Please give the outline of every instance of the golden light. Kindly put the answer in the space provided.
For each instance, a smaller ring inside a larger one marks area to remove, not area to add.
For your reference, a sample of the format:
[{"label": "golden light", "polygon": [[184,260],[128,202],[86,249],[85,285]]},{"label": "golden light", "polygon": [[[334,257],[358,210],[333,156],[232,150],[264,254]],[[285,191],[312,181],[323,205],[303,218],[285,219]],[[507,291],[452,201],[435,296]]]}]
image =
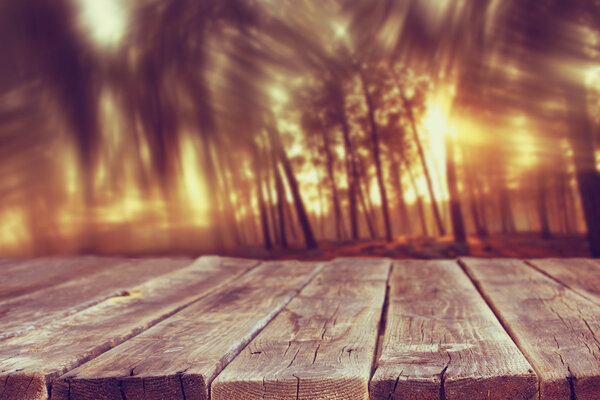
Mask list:
[{"label": "golden light", "polygon": [[80,22],[83,28],[87,31],[94,42],[101,46],[117,46],[124,36],[127,30],[128,18],[125,0],[78,0],[80,9]]},{"label": "golden light", "polygon": [[288,94],[282,87],[278,86],[272,86],[269,90],[268,92],[270,96],[272,102],[274,106],[279,107],[284,106],[289,100],[289,96]]},{"label": "golden light", "polygon": [[347,26],[337,21],[332,22],[332,26],[334,33],[336,39],[340,39],[348,37],[347,36]]},{"label": "golden light", "polygon": [[530,168],[536,165],[538,161],[537,150],[538,152],[538,145],[534,137],[528,134],[522,133],[524,134],[520,134],[518,139],[519,143],[518,151],[516,161],[519,166],[526,168]]}]

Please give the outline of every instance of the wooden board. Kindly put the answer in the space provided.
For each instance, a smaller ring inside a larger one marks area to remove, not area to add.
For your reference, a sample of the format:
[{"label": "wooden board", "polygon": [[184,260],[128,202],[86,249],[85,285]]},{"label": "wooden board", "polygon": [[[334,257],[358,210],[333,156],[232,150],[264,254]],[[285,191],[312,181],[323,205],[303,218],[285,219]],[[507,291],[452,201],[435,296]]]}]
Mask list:
[{"label": "wooden board", "polygon": [[541,380],[540,395],[543,400],[565,399],[590,400],[597,400],[600,392],[600,310],[598,306],[520,261],[514,260],[495,260],[463,259],[462,263],[517,344],[534,368]]},{"label": "wooden board", "polygon": [[533,260],[527,261],[530,265],[548,275],[570,289],[600,306],[600,261],[588,259],[544,259],[542,260]]},{"label": "wooden board", "polygon": [[[198,260],[190,266],[150,280],[136,287],[129,288],[127,296],[113,297],[80,312],[50,323],[23,336],[15,337],[4,342],[0,348],[0,382],[5,381],[4,390],[0,390],[0,399],[34,399],[39,394],[43,398],[47,384],[57,377],[108,350],[180,310],[223,284],[236,278],[258,263],[254,261],[206,257]],[[36,392],[33,397],[21,383],[24,380],[29,382],[29,388],[39,388],[41,393]]]},{"label": "wooden board", "polygon": [[0,284],[0,301],[5,299],[12,298],[43,289],[61,284],[68,280],[77,279],[86,275],[96,273],[101,269],[106,269],[127,261],[123,258],[87,256],[78,257],[50,257],[8,262],[4,265],[0,262],[0,273],[2,277]]},{"label": "wooden board", "polygon": [[137,285],[154,277],[161,275],[190,264],[193,260],[186,258],[158,258],[154,259],[137,259],[115,264],[110,260],[105,264],[98,265],[98,271],[76,279],[67,280],[62,284],[56,285],[17,297],[0,302],[0,344],[5,340],[11,337],[22,335],[38,327],[85,309],[107,299],[118,295],[132,286]]},{"label": "wooden board", "polygon": [[455,261],[404,261],[394,263],[390,281],[388,312],[376,371],[371,382],[371,400],[420,399],[424,400],[455,399],[531,399],[538,394],[537,379],[529,364],[505,331],[476,289]]},{"label": "wooden board", "polygon": [[53,386],[52,398],[73,400],[96,399],[208,399],[209,384],[217,375],[278,312],[308,283],[318,269],[315,263],[283,262],[268,262],[254,269],[244,276],[140,334],[60,378]]},{"label": "wooden board", "polygon": [[241,353],[213,382],[210,396],[214,400],[292,399],[368,399],[368,385],[375,353],[379,324],[385,297],[387,279],[391,261],[357,259],[332,262],[326,265],[322,271]]}]

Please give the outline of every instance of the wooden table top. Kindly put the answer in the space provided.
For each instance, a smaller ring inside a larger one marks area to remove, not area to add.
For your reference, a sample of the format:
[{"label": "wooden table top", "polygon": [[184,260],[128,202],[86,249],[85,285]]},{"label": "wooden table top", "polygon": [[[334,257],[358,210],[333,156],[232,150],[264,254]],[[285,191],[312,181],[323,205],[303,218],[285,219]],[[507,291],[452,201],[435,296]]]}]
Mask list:
[{"label": "wooden table top", "polygon": [[600,399],[600,261],[584,259],[561,259],[527,260],[466,258],[458,260],[425,261],[377,259],[338,259],[330,262],[260,261],[206,256],[195,260],[180,258],[125,259],[90,256],[0,261],[0,400],[59,399],[70,400],[91,399],[241,400],[264,399],[566,399]]}]

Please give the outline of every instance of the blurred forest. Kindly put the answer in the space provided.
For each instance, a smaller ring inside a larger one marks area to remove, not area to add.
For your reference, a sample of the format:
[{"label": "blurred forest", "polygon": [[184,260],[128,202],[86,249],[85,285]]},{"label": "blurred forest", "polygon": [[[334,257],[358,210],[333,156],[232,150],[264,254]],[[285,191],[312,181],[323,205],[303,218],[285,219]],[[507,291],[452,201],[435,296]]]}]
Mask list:
[{"label": "blurred forest", "polygon": [[7,256],[77,253],[225,252],[240,249],[262,248],[279,253],[374,242],[383,248],[408,248],[425,243],[451,243],[457,255],[493,240],[511,249],[511,238],[523,237],[543,249],[564,245],[567,254],[600,256],[600,0],[20,0],[0,2],[0,39],[3,54],[0,66],[0,255]]}]

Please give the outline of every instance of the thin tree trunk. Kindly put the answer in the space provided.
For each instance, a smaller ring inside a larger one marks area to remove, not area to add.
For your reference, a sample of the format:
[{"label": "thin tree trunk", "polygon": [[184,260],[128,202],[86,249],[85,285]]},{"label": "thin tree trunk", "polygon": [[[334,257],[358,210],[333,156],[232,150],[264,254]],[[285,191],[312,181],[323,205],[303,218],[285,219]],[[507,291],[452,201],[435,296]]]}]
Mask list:
[{"label": "thin tree trunk", "polygon": [[278,157],[278,158],[282,165],[294,202],[299,223],[302,229],[305,243],[307,249],[313,249],[318,247],[317,243],[313,233],[309,218],[299,189],[298,183],[294,174],[292,166],[283,147],[279,134],[273,126],[268,129],[270,140]]},{"label": "thin tree trunk", "polygon": [[481,238],[487,238],[489,235],[486,224],[484,222],[484,217],[479,209],[478,204],[477,197],[475,193],[475,184],[471,169],[467,167],[465,168],[466,174],[469,198],[469,207],[471,215],[477,236]]},{"label": "thin tree trunk", "polygon": [[425,177],[431,202],[431,206],[436,224],[440,235],[445,235],[446,231],[443,224],[436,198],[434,193],[432,180],[425,156],[422,144],[419,135],[418,130],[412,108],[408,100],[404,94],[401,88],[397,77],[393,70],[390,68],[390,72],[393,78],[402,100],[403,106],[409,119],[413,136],[417,149]]},{"label": "thin tree trunk", "polygon": [[564,233],[570,233],[574,231],[572,226],[569,203],[569,197],[568,192],[570,188],[568,184],[568,178],[567,173],[561,172],[558,179],[558,206],[562,215],[562,221],[564,228]]},{"label": "thin tree trunk", "polygon": [[548,214],[547,191],[547,172],[545,171],[545,167],[541,167],[538,175],[537,206],[537,210],[539,218],[540,226],[540,232],[543,239],[550,239],[551,237],[550,227]]},{"label": "thin tree trunk", "polygon": [[410,167],[405,159],[403,157],[403,162],[408,173],[409,173],[409,177],[415,193],[418,215],[419,213],[419,219],[421,223],[422,232],[425,237],[429,236],[428,232],[427,223],[425,215],[425,211],[423,201],[418,189],[415,178]]},{"label": "thin tree trunk", "polygon": [[266,250],[271,250],[273,246],[271,240],[267,212],[265,203],[264,199],[263,188],[263,184],[261,159],[259,149],[254,145],[254,162],[255,182],[256,186],[259,209],[259,213],[263,235],[264,245]]},{"label": "thin tree trunk", "polygon": [[217,148],[221,167],[221,173],[220,175],[223,189],[221,193],[225,206],[225,218],[227,222],[229,230],[233,238],[234,242],[237,246],[241,245],[242,241],[239,230],[238,222],[236,216],[234,207],[231,198],[232,191],[226,171],[228,168],[231,172],[231,162],[229,158],[225,153],[222,142],[217,139]]},{"label": "thin tree trunk", "polygon": [[332,191],[332,199],[334,212],[336,231],[336,236],[337,240],[343,239],[345,235],[345,228],[343,222],[342,214],[336,182],[335,178],[333,157],[331,151],[329,138],[327,132],[323,130],[322,135],[326,158],[327,170]]},{"label": "thin tree trunk", "polygon": [[359,181],[358,186],[358,192],[360,201],[367,226],[371,238],[374,239],[377,237],[376,231],[371,217],[369,208],[365,200],[365,196],[363,191],[362,186]]},{"label": "thin tree trunk", "polygon": [[203,172],[206,179],[210,202],[210,208],[214,217],[210,220],[214,246],[218,249],[223,247],[223,216],[220,210],[219,203],[219,193],[218,180],[215,166],[213,161],[212,152],[210,146],[210,142],[207,136],[204,136],[202,145],[203,153]]},{"label": "thin tree trunk", "polygon": [[510,198],[510,195],[506,187],[503,182],[499,192],[500,212],[500,216],[502,227],[502,233],[505,234],[513,233],[516,231]]},{"label": "thin tree trunk", "polygon": [[279,235],[282,248],[287,248],[288,245],[285,222],[285,191],[279,169],[274,153],[271,158],[273,171],[275,180],[276,191],[277,197],[277,207],[279,227]]},{"label": "thin tree trunk", "polygon": [[406,202],[404,198],[404,191],[402,186],[401,173],[401,167],[398,161],[392,156],[392,172],[394,185],[396,192],[398,211],[400,219],[401,232],[405,234],[410,232],[410,221],[407,208]]},{"label": "thin tree trunk", "polygon": [[357,167],[350,135],[350,131],[345,110],[345,106],[341,84],[334,87],[334,94],[337,110],[342,128],[345,156],[345,162],[346,176],[348,188],[349,213],[351,232],[351,236],[354,241],[359,239],[357,191]]},{"label": "thin tree trunk", "polygon": [[456,242],[466,243],[466,235],[458,188],[457,183],[456,171],[454,155],[455,144],[453,139],[447,134],[446,141],[446,156],[447,162],[446,166],[447,174],[447,182],[448,186],[451,218],[454,236]]},{"label": "thin tree trunk", "polygon": [[[267,192],[268,215],[270,220],[271,226],[273,233],[274,241],[275,245],[280,245],[281,243],[279,232],[276,212],[276,208],[271,187],[273,169],[269,162],[265,167],[265,181]],[[264,160],[270,160],[269,155],[270,153],[267,149],[262,155]]]},{"label": "thin tree trunk", "polygon": [[565,88],[565,95],[567,100],[568,114],[569,137],[572,148],[579,191],[586,224],[591,255],[595,258],[600,258],[600,175],[597,169],[594,151],[593,129],[590,123],[587,112],[586,93],[585,88],[574,85]]},{"label": "thin tree trunk", "polygon": [[386,189],[383,174],[380,153],[379,134],[377,125],[375,119],[375,107],[368,89],[368,84],[363,70],[359,66],[359,74],[361,79],[363,91],[367,106],[368,121],[370,125],[372,149],[375,164],[377,181],[381,199],[381,203],[382,215],[384,223],[386,239],[390,243],[393,239],[390,215]]}]

